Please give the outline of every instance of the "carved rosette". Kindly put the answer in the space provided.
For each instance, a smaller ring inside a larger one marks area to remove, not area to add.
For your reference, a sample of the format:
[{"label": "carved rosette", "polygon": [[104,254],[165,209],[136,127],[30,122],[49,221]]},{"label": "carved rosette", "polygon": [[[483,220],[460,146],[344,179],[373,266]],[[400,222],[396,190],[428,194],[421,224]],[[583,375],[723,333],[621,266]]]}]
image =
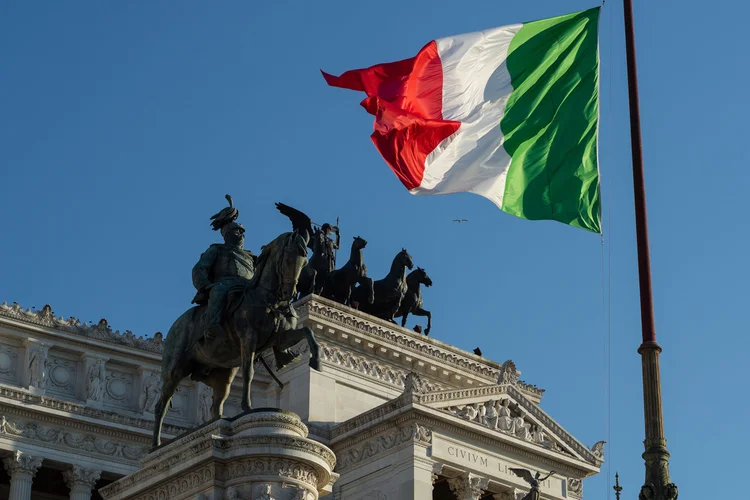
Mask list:
[{"label": "carved rosette", "polygon": [[7,472],[12,478],[16,475],[27,475],[33,478],[38,470],[42,466],[43,457],[37,457],[29,455],[17,450],[13,456],[3,459],[4,466]]},{"label": "carved rosette", "polygon": [[448,483],[451,490],[456,496],[458,500],[479,500],[483,495],[489,483],[489,479],[470,473],[466,473],[460,476],[448,479]]}]

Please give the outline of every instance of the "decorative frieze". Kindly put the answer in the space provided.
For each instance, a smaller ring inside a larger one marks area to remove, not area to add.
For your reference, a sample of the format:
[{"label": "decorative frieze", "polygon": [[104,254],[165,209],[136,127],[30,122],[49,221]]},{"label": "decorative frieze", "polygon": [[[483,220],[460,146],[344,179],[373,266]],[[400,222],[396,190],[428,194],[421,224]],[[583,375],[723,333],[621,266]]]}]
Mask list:
[{"label": "decorative frieze", "polygon": [[337,470],[342,471],[357,465],[361,462],[375,457],[394,448],[403,443],[408,442],[418,443],[428,446],[431,442],[432,438],[432,434],[431,430],[415,422],[411,422],[410,424],[396,428],[388,432],[382,433],[371,439],[363,443],[359,443],[353,447],[338,451],[339,466]]},{"label": "decorative frieze", "polygon": [[[94,408],[84,405],[29,393],[25,391],[5,386],[0,386],[0,396],[26,404],[39,406],[41,409],[46,408],[73,414],[126,426],[150,430],[154,427],[152,420],[122,414],[122,413]],[[176,435],[184,433],[188,428],[184,426],[166,424],[162,427],[167,434]]]},{"label": "decorative frieze", "polygon": [[[321,342],[321,355],[324,360],[350,370],[357,372],[403,389],[408,373],[406,370],[402,370],[378,361],[368,356],[358,355],[354,352]],[[424,380],[422,385],[428,390],[442,390],[446,388],[441,384]]]},{"label": "decorative frieze", "polygon": [[51,427],[32,421],[22,422],[18,421],[13,422],[3,415],[0,419],[0,435],[16,439],[26,439],[43,443],[50,447],[57,448],[66,451],[78,453],[83,452],[95,456],[101,456],[133,462],[138,460],[148,452],[147,447],[103,438],[86,432],[73,432],[61,427]]}]

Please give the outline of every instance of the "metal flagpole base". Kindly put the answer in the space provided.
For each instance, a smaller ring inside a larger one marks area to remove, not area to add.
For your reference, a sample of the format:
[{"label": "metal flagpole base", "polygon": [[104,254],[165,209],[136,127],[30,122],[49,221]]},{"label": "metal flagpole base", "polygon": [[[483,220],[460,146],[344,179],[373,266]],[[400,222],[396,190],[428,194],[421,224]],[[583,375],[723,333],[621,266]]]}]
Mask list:
[{"label": "metal flagpole base", "polygon": [[643,342],[638,351],[642,357],[644,397],[644,406],[646,429],[645,451],[642,456],[645,460],[646,474],[646,480],[639,494],[639,500],[678,500],[678,489],[676,485],[670,482],[669,461],[670,454],[667,450],[663,430],[662,404],[661,406],[659,355],[662,349],[655,341]]}]

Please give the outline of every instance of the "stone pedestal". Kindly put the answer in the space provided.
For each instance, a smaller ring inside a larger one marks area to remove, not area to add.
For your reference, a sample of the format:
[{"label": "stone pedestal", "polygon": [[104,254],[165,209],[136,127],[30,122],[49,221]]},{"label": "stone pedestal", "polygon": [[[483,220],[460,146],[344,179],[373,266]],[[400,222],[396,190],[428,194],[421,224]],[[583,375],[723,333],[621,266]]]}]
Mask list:
[{"label": "stone pedestal", "polygon": [[103,488],[99,492],[105,500],[143,500],[165,498],[176,500],[201,498],[207,500],[314,500],[330,492],[338,475],[332,472],[336,461],[335,455],[329,448],[307,438],[308,429],[296,414],[276,409],[257,409],[240,415],[232,419],[222,419],[211,422],[154,450],[144,459],[141,470]]}]

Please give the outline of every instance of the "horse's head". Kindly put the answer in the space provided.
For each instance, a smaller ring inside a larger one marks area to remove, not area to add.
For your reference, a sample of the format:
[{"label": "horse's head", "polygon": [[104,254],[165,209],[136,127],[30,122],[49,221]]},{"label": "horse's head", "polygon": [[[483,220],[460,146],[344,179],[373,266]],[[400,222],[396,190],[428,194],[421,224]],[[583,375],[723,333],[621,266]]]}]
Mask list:
[{"label": "horse's head", "polygon": [[354,250],[357,250],[365,248],[367,244],[367,241],[359,236],[355,236],[357,237],[354,237],[353,245],[352,246]]},{"label": "horse's head", "polygon": [[399,264],[404,266],[411,270],[413,267],[413,260],[411,256],[406,249],[402,248],[401,252],[396,256],[396,260],[397,260]]},{"label": "horse's head", "polygon": [[416,267],[418,268],[411,274],[415,274],[416,278],[417,278],[418,282],[428,287],[432,286],[432,281],[430,277],[429,277],[424,269],[420,267]]},{"label": "horse's head", "polygon": [[277,261],[277,272],[279,284],[278,293],[278,299],[282,301],[290,301],[296,294],[296,286],[302,269],[307,262],[307,243],[305,238],[296,231],[287,234]]}]

